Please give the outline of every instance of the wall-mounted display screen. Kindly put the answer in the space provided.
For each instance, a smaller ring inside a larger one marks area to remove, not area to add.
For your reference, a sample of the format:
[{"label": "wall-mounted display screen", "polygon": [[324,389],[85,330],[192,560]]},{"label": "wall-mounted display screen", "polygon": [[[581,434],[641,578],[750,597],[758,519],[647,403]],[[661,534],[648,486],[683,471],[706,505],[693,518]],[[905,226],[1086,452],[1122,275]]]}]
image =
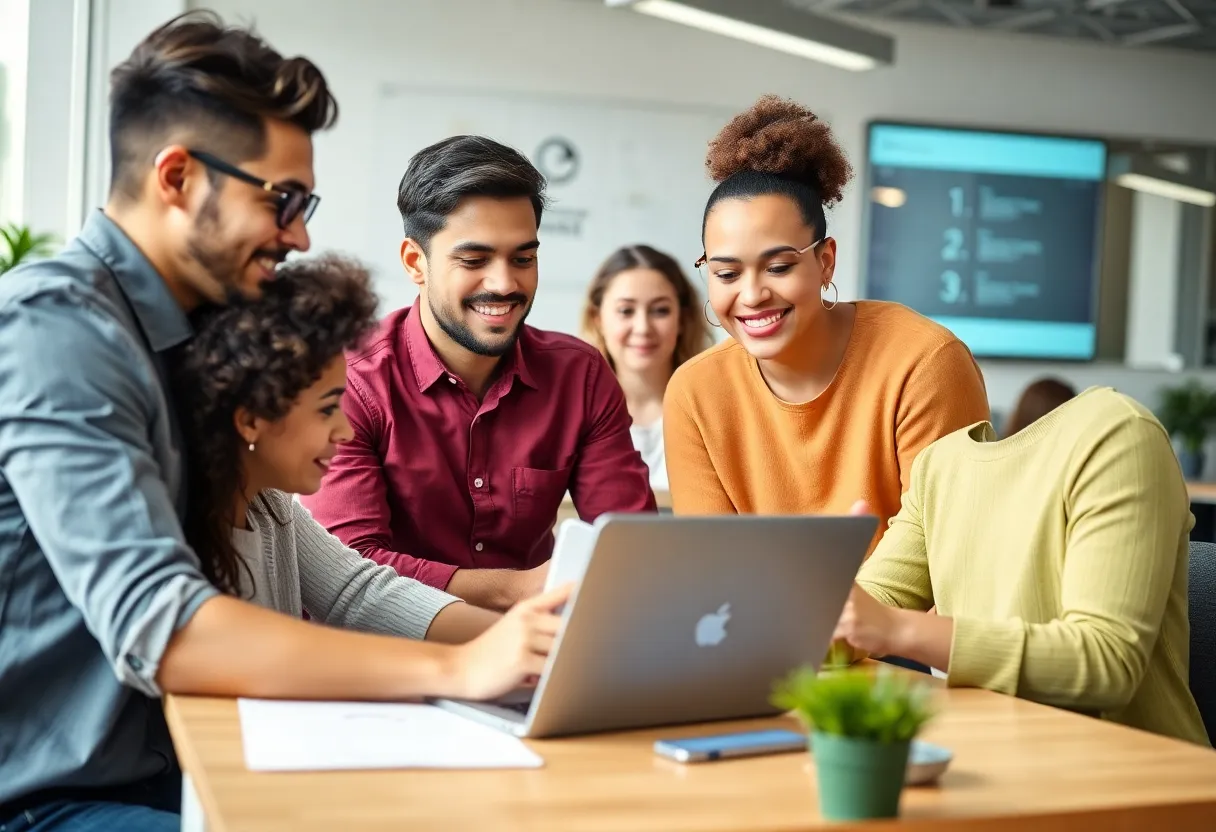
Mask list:
[{"label": "wall-mounted display screen", "polygon": [[864,294],[870,298],[900,302],[947,326],[979,357],[1090,360],[1095,353],[1099,234],[1107,157],[1106,144],[1096,140],[873,122],[868,137],[869,228]]}]

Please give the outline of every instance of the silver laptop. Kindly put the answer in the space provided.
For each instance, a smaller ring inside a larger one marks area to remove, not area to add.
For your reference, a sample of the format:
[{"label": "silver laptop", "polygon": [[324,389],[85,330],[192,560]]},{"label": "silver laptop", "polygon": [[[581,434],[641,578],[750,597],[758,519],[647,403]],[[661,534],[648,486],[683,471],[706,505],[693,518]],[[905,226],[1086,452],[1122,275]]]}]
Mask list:
[{"label": "silver laptop", "polygon": [[539,738],[768,715],[779,712],[769,701],[774,682],[798,666],[818,666],[825,659],[836,623],[877,526],[875,516],[736,516],[691,517],[633,514],[603,516],[597,521],[598,537],[585,574],[565,612],[565,621],[536,689],[485,703],[440,699],[435,704],[522,737]]}]

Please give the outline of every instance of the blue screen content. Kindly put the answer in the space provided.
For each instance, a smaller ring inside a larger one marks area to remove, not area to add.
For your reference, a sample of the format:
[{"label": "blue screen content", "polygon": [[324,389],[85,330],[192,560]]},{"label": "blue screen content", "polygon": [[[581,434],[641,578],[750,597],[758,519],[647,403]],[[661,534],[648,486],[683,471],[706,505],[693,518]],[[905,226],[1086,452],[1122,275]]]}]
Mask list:
[{"label": "blue screen content", "polygon": [[1107,159],[1105,145],[1101,141],[874,123],[869,133],[870,214],[865,296],[902,303],[950,328],[978,357],[1090,360],[1095,354],[1098,236]]},{"label": "blue screen content", "polygon": [[715,751],[730,751],[750,749],[759,746],[788,743],[801,745],[807,742],[806,737],[791,731],[780,730],[761,731],[668,741],[670,745],[685,749],[692,753],[699,753]]}]

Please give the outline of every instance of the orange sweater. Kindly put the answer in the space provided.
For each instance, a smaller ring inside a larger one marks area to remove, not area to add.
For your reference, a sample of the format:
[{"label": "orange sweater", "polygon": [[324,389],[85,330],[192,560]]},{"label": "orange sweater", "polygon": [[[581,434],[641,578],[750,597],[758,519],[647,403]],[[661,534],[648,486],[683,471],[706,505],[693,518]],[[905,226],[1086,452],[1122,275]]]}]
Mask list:
[{"label": "orange sweater", "polygon": [[983,378],[968,348],[948,330],[897,303],[858,301],[854,328],[836,377],[820,396],[806,403],[783,403],[768,389],[755,360],[736,342],[728,339],[685,363],[673,375],[664,399],[665,448],[673,509],[676,514],[758,513],[763,514],[845,513],[857,499],[865,499],[881,520],[874,544],[900,507],[901,494],[908,486],[913,459],[920,450],[944,435],[990,418]]}]

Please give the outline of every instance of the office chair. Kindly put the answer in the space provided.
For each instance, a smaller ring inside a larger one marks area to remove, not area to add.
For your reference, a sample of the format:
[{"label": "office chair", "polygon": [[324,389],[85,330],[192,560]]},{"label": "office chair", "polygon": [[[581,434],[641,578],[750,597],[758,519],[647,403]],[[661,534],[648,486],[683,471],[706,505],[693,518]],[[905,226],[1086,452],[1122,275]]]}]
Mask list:
[{"label": "office chair", "polygon": [[1189,548],[1188,597],[1190,632],[1190,688],[1200,711],[1209,737],[1216,741],[1216,543],[1192,541]]}]

